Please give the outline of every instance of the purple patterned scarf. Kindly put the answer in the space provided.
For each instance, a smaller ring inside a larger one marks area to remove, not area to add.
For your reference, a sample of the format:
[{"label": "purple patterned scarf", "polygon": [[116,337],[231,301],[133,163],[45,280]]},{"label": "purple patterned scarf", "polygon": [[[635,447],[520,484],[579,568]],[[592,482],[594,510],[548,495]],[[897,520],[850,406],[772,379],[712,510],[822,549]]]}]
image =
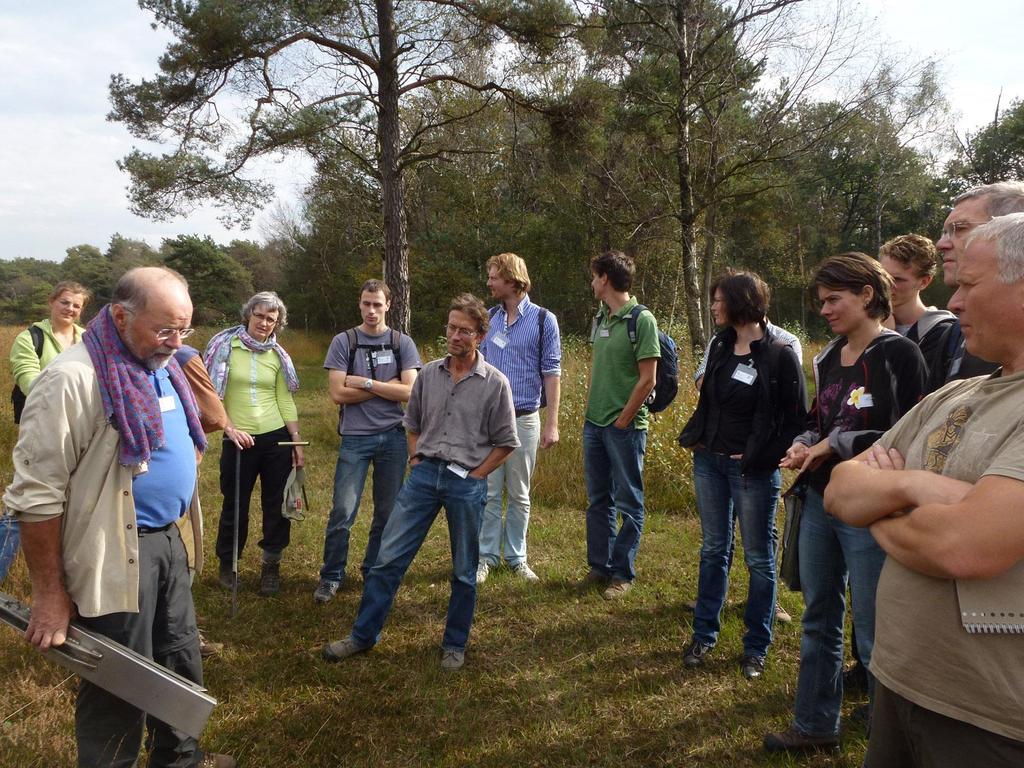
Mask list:
[{"label": "purple patterned scarf", "polygon": [[204,361],[215,389],[222,400],[225,395],[227,384],[232,340],[237,337],[247,349],[253,352],[262,353],[274,350],[279,357],[288,390],[293,393],[299,388],[299,380],[291,358],[281,345],[277,343],[275,334],[271,334],[265,342],[258,341],[249,334],[243,324],[219,332],[209,341],[204,354]]},{"label": "purple patterned scarf", "polygon": [[[128,466],[148,461],[153,451],[163,447],[165,443],[162,418],[158,398],[149,376],[149,372],[126,347],[117,332],[108,304],[102,308],[88,325],[83,340],[95,368],[106,417],[120,433],[120,464]],[[205,451],[207,443],[200,421],[197,404],[178,362],[172,358],[167,367],[170,381],[180,399],[186,416],[190,436],[199,451]]]}]

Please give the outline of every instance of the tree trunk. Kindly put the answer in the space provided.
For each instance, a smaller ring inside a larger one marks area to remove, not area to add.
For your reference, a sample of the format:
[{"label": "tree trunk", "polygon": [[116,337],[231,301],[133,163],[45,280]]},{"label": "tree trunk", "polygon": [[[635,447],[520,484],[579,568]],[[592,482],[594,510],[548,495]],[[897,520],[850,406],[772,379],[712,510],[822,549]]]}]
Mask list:
[{"label": "tree trunk", "polygon": [[380,52],[380,68],[378,72],[378,139],[380,147],[378,165],[381,184],[384,243],[383,279],[392,293],[388,325],[407,333],[411,331],[408,250],[402,174],[399,165],[400,126],[399,113],[398,48],[394,22],[394,0],[376,0]]},{"label": "tree trunk", "polygon": [[676,110],[677,135],[675,148],[679,190],[680,254],[683,270],[683,282],[686,314],[691,346],[703,349],[707,342],[703,326],[695,241],[696,215],[692,184],[692,171],[690,161],[690,116],[688,103],[691,84],[691,66],[688,39],[688,22],[686,15],[689,0],[675,0],[675,22],[678,34],[676,51],[679,70],[678,95]]},{"label": "tree trunk", "polygon": [[706,207],[704,225],[704,251],[702,263],[701,300],[708,299],[707,303],[702,303],[702,312],[701,316],[710,337],[713,332],[713,322],[710,312],[710,289],[714,276],[714,264],[719,242],[717,234],[717,224],[718,202],[712,202]]}]

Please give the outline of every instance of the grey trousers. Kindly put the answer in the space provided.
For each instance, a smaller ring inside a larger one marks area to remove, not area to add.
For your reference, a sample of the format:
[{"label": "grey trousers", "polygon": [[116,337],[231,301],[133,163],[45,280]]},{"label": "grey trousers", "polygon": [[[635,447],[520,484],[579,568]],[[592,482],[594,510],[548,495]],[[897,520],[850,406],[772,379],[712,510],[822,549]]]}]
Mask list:
[{"label": "grey trousers", "polygon": [[[80,618],[79,623],[85,628],[115,640],[190,680],[202,685],[202,667],[186,552],[176,525],[139,535],[139,613],[115,613],[93,618]],[[145,726],[148,730],[146,744],[151,768],[192,768],[202,759],[196,740],[139,710],[100,688],[83,680],[80,685],[76,707],[76,734],[79,768],[130,768],[136,764]]]}]

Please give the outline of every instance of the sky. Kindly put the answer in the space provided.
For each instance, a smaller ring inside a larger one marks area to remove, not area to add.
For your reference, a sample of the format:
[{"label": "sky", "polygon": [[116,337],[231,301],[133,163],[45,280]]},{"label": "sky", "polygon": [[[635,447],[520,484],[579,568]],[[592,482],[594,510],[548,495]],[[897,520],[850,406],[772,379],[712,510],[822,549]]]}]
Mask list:
[{"label": "sky", "polygon": [[[222,244],[236,238],[263,239],[273,209],[280,204],[294,208],[310,175],[310,162],[294,155],[260,165],[254,171],[277,185],[278,197],[248,230],[223,228],[213,207],[197,210],[184,219],[158,223],[130,213],[126,177],[115,164],[137,144],[123,126],[105,120],[110,108],[107,91],[111,73],[122,73],[135,80],[155,74],[157,60],[169,39],[167,32],[150,28],[151,17],[132,0],[46,0],[39,2],[0,0],[0,175],[0,258],[29,257],[61,261],[70,246],[86,243],[105,249],[114,233],[158,246],[162,238],[186,234],[209,235]],[[940,60],[947,94],[958,114],[958,131],[973,130],[991,119],[1002,87],[1004,108],[1013,99],[1024,98],[1024,72],[1020,52],[1024,23],[1019,0],[986,0],[974,7],[952,0],[860,0],[876,38],[890,40],[895,53],[921,57],[936,56]]]}]

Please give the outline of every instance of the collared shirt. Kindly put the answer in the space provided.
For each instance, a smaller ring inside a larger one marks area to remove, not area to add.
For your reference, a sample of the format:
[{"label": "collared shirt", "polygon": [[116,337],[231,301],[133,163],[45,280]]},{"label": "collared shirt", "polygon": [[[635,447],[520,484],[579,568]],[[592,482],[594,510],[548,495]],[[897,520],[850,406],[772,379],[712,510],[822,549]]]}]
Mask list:
[{"label": "collared shirt", "polygon": [[477,353],[474,368],[455,383],[449,369],[450,356],[428,363],[414,383],[404,419],[405,429],[418,435],[416,449],[419,456],[452,462],[472,471],[483,462],[494,447],[518,448],[520,444],[517,436],[511,389],[504,375]]},{"label": "collared shirt", "polygon": [[[139,554],[132,476],[147,469],[144,465],[124,466],[118,463],[120,433],[106,420],[94,366],[84,345],[75,345],[44,369],[33,385],[34,392],[25,409],[13,456],[15,477],[3,496],[4,507],[27,524],[63,516],[61,531],[62,557],[66,587],[81,616],[92,617],[114,612],[138,612]],[[190,567],[201,568],[201,521],[194,493],[190,514],[178,521],[189,558]]]},{"label": "collared shirt", "polygon": [[[606,304],[601,305],[600,321],[595,324],[593,335],[593,356],[590,388],[585,419],[595,425],[603,427],[612,424],[622,412],[639,380],[638,362],[643,359],[660,358],[660,349],[657,325],[652,313],[646,309],[638,315],[636,326],[636,345],[631,344],[628,334],[628,319],[638,300],[632,296],[616,313],[610,315]],[[648,408],[642,404],[632,423],[637,430],[645,430],[648,425]]]},{"label": "collared shirt", "polygon": [[560,376],[561,348],[558,324],[553,312],[546,311],[544,318],[543,339],[538,317],[542,309],[531,301],[527,293],[518,304],[516,320],[509,326],[506,308],[502,304],[494,310],[487,335],[479,349],[489,363],[499,369],[509,381],[512,391],[516,411],[530,411],[539,409],[544,376]]}]

